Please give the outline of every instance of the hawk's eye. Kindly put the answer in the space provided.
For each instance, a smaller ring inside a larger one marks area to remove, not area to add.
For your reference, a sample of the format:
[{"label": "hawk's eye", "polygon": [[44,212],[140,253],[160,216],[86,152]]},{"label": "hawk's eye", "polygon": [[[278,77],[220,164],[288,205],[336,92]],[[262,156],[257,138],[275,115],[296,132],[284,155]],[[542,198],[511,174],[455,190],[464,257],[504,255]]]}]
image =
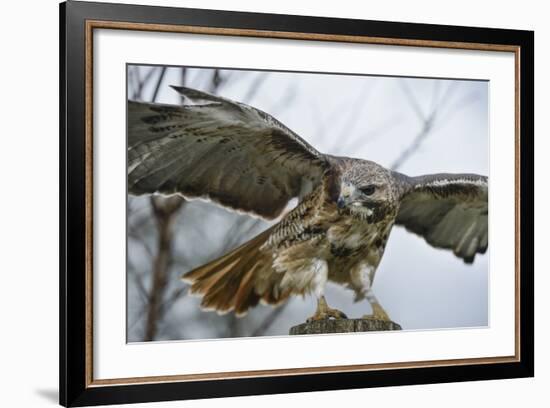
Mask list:
[{"label": "hawk's eye", "polygon": [[374,194],[375,190],[375,186],[373,185],[370,185],[360,188],[360,191],[364,194],[368,196]]}]

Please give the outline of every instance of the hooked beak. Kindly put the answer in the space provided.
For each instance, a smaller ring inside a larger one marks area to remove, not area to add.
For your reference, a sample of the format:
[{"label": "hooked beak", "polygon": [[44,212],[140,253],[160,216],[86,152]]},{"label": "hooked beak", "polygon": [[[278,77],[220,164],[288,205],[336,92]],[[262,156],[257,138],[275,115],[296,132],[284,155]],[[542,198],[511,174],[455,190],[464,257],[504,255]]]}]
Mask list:
[{"label": "hooked beak", "polygon": [[339,197],[336,203],[338,208],[341,209],[345,208],[349,201],[351,201],[355,190],[355,187],[348,183],[342,183],[340,190]]}]

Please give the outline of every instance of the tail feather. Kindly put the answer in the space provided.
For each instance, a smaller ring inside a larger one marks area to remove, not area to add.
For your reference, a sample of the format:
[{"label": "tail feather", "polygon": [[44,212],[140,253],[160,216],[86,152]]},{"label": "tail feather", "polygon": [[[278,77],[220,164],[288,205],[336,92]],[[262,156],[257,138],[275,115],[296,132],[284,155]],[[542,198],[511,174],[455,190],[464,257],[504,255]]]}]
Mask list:
[{"label": "tail feather", "polygon": [[[265,243],[272,229],[268,229],[231,252],[185,274],[182,279],[191,284],[191,293],[202,295],[201,306],[206,309],[213,309],[222,314],[233,310],[238,316],[246,313],[248,309],[257,305],[261,298],[265,303],[277,304],[287,298],[288,294],[281,296],[273,295],[279,292],[276,287],[281,278],[277,272],[271,270],[272,259],[271,254],[260,251],[260,247]],[[258,278],[266,279],[266,275],[270,280],[265,293],[257,293],[256,286]]]}]

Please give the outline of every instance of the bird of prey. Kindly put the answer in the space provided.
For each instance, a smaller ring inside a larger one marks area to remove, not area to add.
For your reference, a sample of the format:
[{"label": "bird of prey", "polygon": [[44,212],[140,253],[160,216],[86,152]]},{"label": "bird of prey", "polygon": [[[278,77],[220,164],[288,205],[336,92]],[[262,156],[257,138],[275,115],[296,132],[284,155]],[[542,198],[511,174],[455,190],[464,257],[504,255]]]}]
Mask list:
[{"label": "bird of prey", "polygon": [[[185,274],[182,278],[191,284],[191,292],[202,296],[201,307],[242,315],[260,302],[277,305],[294,295],[314,294],[317,298],[317,310],[307,321],[347,317],[343,312],[329,307],[323,293],[328,280],[352,289],[356,301],[367,299],[373,312],[362,317],[391,320],[372,292],[372,284],[392,227],[400,225],[423,238],[433,247],[447,249],[469,264],[478,253],[484,253],[488,246],[488,177],[472,174],[438,174],[410,177],[366,160],[322,154],[291,130],[270,115],[251,106],[190,88],[173,87],[183,98],[182,106],[128,101],[128,190],[130,194],[179,194],[188,199],[209,200],[227,208],[269,220],[280,218],[279,222],[227,254]],[[285,212],[294,197],[299,202],[292,210]]]}]

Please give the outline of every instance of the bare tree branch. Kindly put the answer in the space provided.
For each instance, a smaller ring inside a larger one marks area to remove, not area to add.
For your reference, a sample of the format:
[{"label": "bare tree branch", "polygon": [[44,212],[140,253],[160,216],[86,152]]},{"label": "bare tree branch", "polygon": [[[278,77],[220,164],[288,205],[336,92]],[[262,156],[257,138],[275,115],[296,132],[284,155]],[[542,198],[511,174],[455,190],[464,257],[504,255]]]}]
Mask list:
[{"label": "bare tree branch", "polygon": [[293,99],[295,99],[296,95],[296,88],[293,86],[288,86],[286,89],[284,94],[271,109],[272,112],[280,113],[286,109],[290,106]]},{"label": "bare tree branch", "polygon": [[264,334],[272,325],[275,321],[283,312],[289,303],[288,301],[273,309],[270,313],[258,327],[252,332],[251,336],[259,336]]},{"label": "bare tree branch", "polygon": [[[422,122],[422,126],[421,129],[410,144],[401,152],[395,161],[391,164],[390,169],[395,170],[402,166],[420,147],[423,142],[429,135],[433,128],[435,122],[442,109],[448,104],[453,91],[455,82],[451,82],[442,96],[434,103],[432,103],[432,109],[427,117],[423,112],[417,100],[408,87],[405,81],[400,81],[403,91],[407,97],[413,109]],[[440,86],[435,83],[434,88]],[[439,92],[435,91],[434,95]]]},{"label": "bare tree branch", "polygon": [[[143,282],[142,278],[135,267],[132,265],[130,269],[131,269],[131,274],[134,281],[138,290],[138,292],[141,297],[143,302],[146,303],[148,298],[148,293]],[[129,260],[130,264],[133,261]]]},{"label": "bare tree branch", "polygon": [[241,324],[240,319],[236,317],[237,316],[233,313],[227,315],[226,318],[227,325],[226,336],[232,338],[241,336]]},{"label": "bare tree branch", "polygon": [[128,69],[127,73],[128,77],[128,93],[129,95],[131,90],[131,98],[135,100],[136,99],[137,99],[136,93],[137,87],[137,82],[136,73],[134,67],[129,66]]},{"label": "bare tree branch", "polygon": [[153,282],[149,293],[146,324],[144,339],[146,341],[150,341],[154,339],[157,332],[157,327],[160,316],[165,291],[167,286],[168,270],[171,260],[171,249],[173,233],[172,228],[175,216],[185,201],[183,197],[176,195],[168,197],[151,196],[151,204],[153,208],[158,231],[158,251],[152,265],[153,275]]},{"label": "bare tree branch", "polygon": [[364,137],[356,139],[353,143],[347,146],[347,150],[352,152],[360,148],[367,142],[372,142],[379,138],[380,136],[385,135],[393,128],[398,125],[402,122],[402,116],[395,115],[386,119],[375,128],[371,129],[365,133]]},{"label": "bare tree branch", "polygon": [[248,90],[243,97],[241,101],[246,104],[250,103],[253,99],[259,90],[260,90],[261,86],[269,76],[269,73],[264,72],[260,72],[262,73],[257,74],[255,78],[250,85]]},{"label": "bare tree branch", "polygon": [[418,149],[422,143],[428,136],[432,128],[433,122],[435,118],[435,110],[424,122],[421,130],[415,137],[409,146],[402,151],[395,161],[391,164],[390,168],[393,170],[396,170],[404,164]]},{"label": "bare tree branch", "polygon": [[162,307],[162,315],[166,315],[171,308],[179,298],[187,294],[188,290],[188,286],[183,286],[174,291],[164,302],[161,307]]},{"label": "bare tree branch", "polygon": [[[136,90],[138,98],[141,100],[144,87],[148,84],[157,68],[155,67],[151,67],[146,73],[143,79],[138,81],[137,90]],[[138,68],[139,70],[139,67],[135,67]]]},{"label": "bare tree branch", "polygon": [[153,93],[151,100],[151,102],[156,102],[160,88],[166,73],[166,67],[162,67]]},{"label": "bare tree branch", "polygon": [[437,128],[441,127],[441,125],[445,124],[451,121],[452,117],[458,112],[466,108],[480,99],[480,96],[478,92],[470,92],[462,97],[453,104],[447,104],[448,108],[443,110],[443,112],[439,115],[438,124]]},{"label": "bare tree branch", "polygon": [[[344,125],[340,132],[340,140],[350,140],[350,134],[352,134],[359,121],[364,119],[361,113],[365,107],[373,91],[373,85],[368,87],[364,87],[362,91],[359,94],[356,100],[352,105],[349,111],[348,119]],[[350,143],[344,144],[341,143],[334,147],[336,151],[342,151],[348,147]],[[373,84],[377,84],[374,81]]]},{"label": "bare tree branch", "polygon": [[[181,86],[185,86],[187,77],[187,69],[184,67],[183,66],[180,70],[180,84]],[[183,104],[185,100],[185,98],[182,93],[181,95],[180,93],[180,103]]]},{"label": "bare tree branch", "polygon": [[221,85],[224,81],[224,78],[223,78],[219,69],[215,69],[212,76],[210,83],[209,90],[209,92],[215,94]]},{"label": "bare tree branch", "polygon": [[[405,79],[401,79],[398,83],[410,104],[420,121],[425,122],[427,119],[415,96],[410,89]],[[436,104],[432,108],[432,113],[436,108]]]}]

